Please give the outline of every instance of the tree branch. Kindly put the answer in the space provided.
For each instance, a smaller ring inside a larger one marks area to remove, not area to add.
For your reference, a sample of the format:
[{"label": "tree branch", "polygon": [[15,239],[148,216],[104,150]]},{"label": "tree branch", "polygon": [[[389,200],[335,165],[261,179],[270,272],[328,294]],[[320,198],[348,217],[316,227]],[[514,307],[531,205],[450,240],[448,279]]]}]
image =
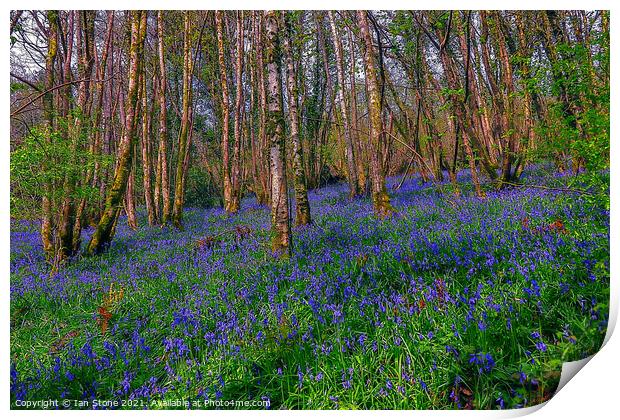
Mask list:
[{"label": "tree branch", "polygon": [[75,84],[88,81],[97,83],[101,83],[106,82],[113,79],[115,76],[113,75],[106,79],[91,79],[91,78],[75,80],[63,83],[55,86],[42,92],[10,114],[11,117],[13,117],[21,112],[27,107],[48,93],[53,92],[51,91],[57,90],[68,85]]},{"label": "tree branch", "polygon": [[20,76],[12,72],[10,72],[10,76],[16,79],[25,84],[26,84],[33,89],[39,92],[41,92],[42,91],[40,87],[36,86],[35,84]]}]

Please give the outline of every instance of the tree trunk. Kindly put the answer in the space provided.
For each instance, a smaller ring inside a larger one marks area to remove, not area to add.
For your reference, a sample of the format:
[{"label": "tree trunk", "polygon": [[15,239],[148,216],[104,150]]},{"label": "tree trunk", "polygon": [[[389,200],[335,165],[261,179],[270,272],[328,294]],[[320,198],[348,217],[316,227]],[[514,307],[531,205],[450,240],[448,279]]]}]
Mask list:
[{"label": "tree trunk", "polygon": [[243,20],[243,11],[237,11],[237,42],[235,72],[236,87],[235,110],[233,156],[231,164],[231,189],[230,204],[228,209],[229,213],[236,213],[240,208],[241,185],[240,164],[241,131],[242,114],[243,84],[242,76],[243,74],[243,53],[244,43]]},{"label": "tree trunk", "polygon": [[146,71],[143,70],[141,78],[142,84],[142,133],[141,150],[142,160],[143,184],[145,203],[148,223],[152,226],[158,223],[157,217],[155,213],[155,205],[153,196],[151,175],[152,171],[151,164],[151,135],[150,131],[151,123],[151,117],[149,111],[149,106],[147,94]]},{"label": "tree trunk", "polygon": [[179,136],[179,141],[175,185],[175,194],[172,219],[174,226],[178,229],[183,229],[182,222],[184,199],[187,162],[189,151],[190,123],[191,104],[192,98],[191,76],[192,63],[190,43],[190,25],[189,12],[185,10],[184,25],[184,54],[183,77],[181,126]]},{"label": "tree trunk", "polygon": [[282,103],[282,83],[280,61],[280,33],[278,11],[265,11],[265,63],[267,67],[267,107],[266,133],[270,148],[271,196],[272,240],[272,251],[289,255],[291,251],[289,205],[286,172],[286,163],[283,108]]},{"label": "tree trunk", "polygon": [[299,121],[297,100],[298,96],[297,82],[295,76],[295,70],[291,48],[292,40],[292,29],[288,18],[286,21],[286,27],[287,36],[283,37],[283,44],[286,58],[287,68],[287,82],[290,129],[290,135],[293,157],[293,167],[296,207],[295,223],[297,226],[311,224],[310,208],[308,199],[305,173],[303,163],[303,155],[299,132]]},{"label": "tree trunk", "polygon": [[[529,151],[534,151],[536,146],[534,124],[533,109],[536,108],[534,96],[530,86],[531,74],[530,61],[532,52],[528,45],[525,32],[525,23],[522,14],[518,13],[515,16],[518,33],[519,55],[521,59],[520,70],[522,81],[523,103],[524,109],[523,135],[527,140],[527,145],[526,149]],[[519,162],[519,169],[515,170],[514,178],[519,179],[522,169],[527,164],[527,155],[523,155]]]},{"label": "tree trunk", "polygon": [[376,66],[372,39],[369,29],[366,11],[357,11],[357,21],[361,31],[362,38],[364,45],[364,60],[367,83],[370,133],[370,170],[372,202],[376,215],[380,217],[384,217],[391,214],[395,211],[390,202],[390,198],[386,190],[385,179],[381,165],[382,160],[381,153],[381,145],[380,140],[382,136],[381,102],[378,83],[376,75]]},{"label": "tree trunk", "polygon": [[[166,92],[167,87],[166,66],[164,55],[164,37],[163,12],[159,10],[157,16],[159,75],[159,89],[158,93],[159,105],[159,139],[157,177],[160,179],[162,204],[161,219],[162,223],[166,224],[171,217],[170,198],[170,191],[168,169],[168,146],[167,115]],[[159,201],[155,204],[159,207]]]},{"label": "tree trunk", "polygon": [[[95,162],[92,170],[88,169],[85,172],[85,178],[84,185],[89,185],[94,188],[98,185],[99,179],[100,165],[98,157],[101,155],[102,131],[100,127],[102,121],[103,113],[104,85],[103,80],[106,73],[107,63],[112,41],[112,34],[114,19],[114,11],[107,11],[107,28],[105,41],[101,56],[96,68],[96,76],[97,80],[92,97],[97,96],[97,101],[94,108],[91,112],[91,118],[90,127],[94,136],[89,150],[93,157],[97,158]],[[87,198],[82,198],[77,209],[73,237],[73,248],[74,252],[78,253],[81,243],[82,220],[85,219],[84,213],[88,206],[91,211],[86,213],[92,212],[92,208],[98,205],[98,203],[88,203]],[[90,46],[93,51],[93,56],[97,59],[97,53],[94,42]]]},{"label": "tree trunk", "polygon": [[126,105],[125,131],[118,148],[118,163],[112,184],[106,199],[105,207],[100,220],[87,248],[88,254],[96,254],[107,248],[113,238],[115,225],[126,188],[132,161],[136,126],[135,122],[138,97],[138,82],[141,64],[143,57],[144,41],[146,33],[147,15],[146,11],[131,11],[131,40],[127,98]]},{"label": "tree trunk", "polygon": [[[55,129],[54,95],[52,89],[55,84],[55,63],[58,51],[58,12],[51,10],[46,12],[49,23],[48,36],[48,49],[46,58],[45,83],[46,92],[43,96],[43,107],[47,133],[46,141],[47,145],[51,146],[53,142],[52,133]],[[42,213],[41,236],[45,255],[48,263],[54,264],[56,251],[54,242],[53,209],[53,188],[52,181],[46,180],[44,187],[44,193],[42,199]],[[49,166],[53,162],[46,162],[43,170],[48,172]]]},{"label": "tree trunk", "polygon": [[134,189],[135,185],[135,151],[134,149],[131,165],[127,188],[125,196],[125,212],[127,216],[127,224],[131,230],[135,230],[138,228],[136,212],[135,203]]},{"label": "tree trunk", "polygon": [[502,18],[499,12],[492,12],[493,19],[492,32],[495,38],[499,56],[499,61],[501,70],[500,74],[504,107],[502,118],[503,131],[502,135],[503,143],[503,149],[501,165],[501,175],[499,187],[503,186],[505,182],[510,182],[514,179],[511,170],[516,151],[517,133],[514,122],[514,91],[512,66],[510,62],[509,52],[506,43],[506,35],[501,31]]},{"label": "tree trunk", "polygon": [[222,91],[222,102],[221,106],[222,114],[222,137],[221,141],[222,155],[223,196],[224,200],[224,208],[226,212],[232,213],[233,190],[231,172],[229,134],[229,99],[227,71],[223,35],[223,11],[216,11],[215,16],[217,36],[218,52],[218,58]]},{"label": "tree trunk", "polygon": [[258,166],[258,172],[260,183],[257,189],[257,199],[260,204],[270,204],[270,174],[268,162],[268,158],[266,155],[267,146],[266,125],[266,113],[267,109],[266,88],[264,70],[263,45],[263,38],[262,23],[260,13],[255,12],[256,21],[255,32],[256,44],[255,42],[256,64],[256,71],[258,91],[259,119],[257,149],[256,147]]},{"label": "tree trunk", "polygon": [[350,52],[350,69],[349,73],[350,81],[350,97],[351,119],[351,136],[354,147],[356,158],[355,160],[357,169],[358,191],[362,194],[367,194],[367,172],[364,163],[365,159],[364,150],[364,144],[361,142],[360,135],[358,128],[357,101],[356,74],[356,67],[355,46],[351,29],[347,29]]},{"label": "tree trunk", "polygon": [[[257,78],[257,59],[256,46],[253,44],[254,49],[251,55],[249,74],[250,78],[250,110],[248,118],[251,160],[251,170],[252,184],[251,188],[255,195],[258,204],[262,204],[262,198],[264,194],[260,180],[261,176],[260,157],[260,140],[257,134],[257,130],[254,122],[256,112],[262,112],[258,108],[256,98],[256,93],[258,89],[256,80]],[[255,37],[257,36],[256,27],[256,12],[252,11],[252,30]]]},{"label": "tree trunk", "polygon": [[361,194],[359,187],[357,176],[357,170],[354,151],[345,98],[345,83],[342,44],[336,25],[333,11],[327,11],[329,18],[335,50],[338,82],[338,87],[336,96],[340,109],[341,113],[345,144],[345,156],[347,167],[349,183],[350,197],[354,197]]},{"label": "tree trunk", "polygon": [[[473,120],[479,120],[480,116],[476,102],[477,90],[473,68],[471,61],[471,49],[469,31],[469,20],[470,16],[468,15],[467,27],[465,28],[460,19],[457,12],[456,18],[459,34],[459,39],[462,53],[464,57],[466,77],[465,84],[465,93],[463,101],[465,105],[469,107],[469,112]],[[461,134],[465,151],[468,161],[476,195],[480,198],[485,198],[486,195],[482,189],[479,181],[474,154],[467,132],[461,129]],[[471,121],[471,125],[475,125],[475,121]],[[482,130],[477,131],[482,135]]]},{"label": "tree trunk", "polygon": [[[70,153],[72,162],[70,162],[65,175],[63,185],[63,200],[62,204],[59,230],[60,246],[58,253],[59,263],[64,261],[75,253],[73,236],[76,216],[75,192],[77,180],[77,157],[84,126],[84,119],[88,117],[86,106],[90,92],[90,75],[92,71],[92,51],[85,43],[94,43],[94,16],[90,16],[95,12],[74,11],[73,15],[77,14],[77,31],[73,25],[69,27],[67,36],[71,45],[73,41],[74,30],[77,34],[77,45],[78,77],[81,81],[78,86],[77,111],[71,127],[69,121],[69,109],[72,97],[71,89],[65,90],[65,109],[67,120],[66,136],[71,139]],[[71,52],[65,58],[65,76],[70,75]],[[87,34],[89,26],[92,30],[93,34]],[[92,20],[92,25],[87,21]]]},{"label": "tree trunk", "polygon": [[328,51],[327,50],[324,29],[324,18],[323,11],[313,11],[316,27],[318,52],[321,58],[321,63],[323,67],[323,73],[325,77],[325,86],[323,92],[321,116],[318,125],[318,135],[314,145],[318,148],[312,157],[314,165],[314,171],[316,178],[316,187],[321,186],[321,179],[325,165],[324,158],[323,149],[327,147],[331,125],[333,117],[332,113],[334,100],[334,94],[333,83],[330,71]]},{"label": "tree trunk", "polygon": [[[468,93],[470,87],[469,74],[469,69],[465,72],[466,76],[466,80],[462,85],[459,81],[459,75],[454,57],[450,54],[448,44],[445,47],[440,49],[439,53],[448,86],[451,92],[446,97],[451,101],[453,114],[457,120],[457,131],[462,130],[467,136],[469,141],[475,145],[479,155],[482,165],[489,177],[493,180],[497,179],[496,167],[490,160],[487,152],[479,140],[473,128],[473,121],[474,117],[468,111],[465,104],[469,96]],[[471,65],[468,58],[465,57],[466,62],[465,67]],[[460,94],[461,89],[465,91],[464,95]],[[440,37],[441,35],[438,28],[437,30]],[[458,132],[456,137],[458,140]]]}]

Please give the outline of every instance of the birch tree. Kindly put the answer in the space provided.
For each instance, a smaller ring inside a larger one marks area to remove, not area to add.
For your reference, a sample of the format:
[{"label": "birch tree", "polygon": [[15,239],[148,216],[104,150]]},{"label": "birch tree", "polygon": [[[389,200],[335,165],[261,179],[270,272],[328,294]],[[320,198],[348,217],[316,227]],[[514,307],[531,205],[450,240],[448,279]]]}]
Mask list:
[{"label": "birch tree", "polygon": [[270,168],[271,178],[271,201],[272,251],[290,254],[291,243],[290,234],[289,204],[286,174],[286,162],[284,128],[284,120],[282,98],[281,53],[280,36],[281,32],[279,12],[271,10],[265,12],[264,18],[265,30],[265,45],[264,50],[267,73],[267,100],[266,133],[269,145]]}]

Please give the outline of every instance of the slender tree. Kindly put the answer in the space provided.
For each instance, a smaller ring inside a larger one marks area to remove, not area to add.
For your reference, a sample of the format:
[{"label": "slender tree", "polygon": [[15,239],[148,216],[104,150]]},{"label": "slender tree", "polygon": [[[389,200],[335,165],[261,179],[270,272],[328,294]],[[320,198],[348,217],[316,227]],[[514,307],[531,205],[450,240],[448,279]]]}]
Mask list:
[{"label": "slender tree", "polygon": [[[96,79],[92,96],[96,100],[91,111],[91,116],[90,133],[94,137],[89,147],[89,151],[91,155],[97,157],[101,155],[103,131],[100,129],[103,121],[103,108],[105,93],[105,88],[104,79],[108,65],[108,57],[110,53],[112,42],[112,34],[114,27],[114,11],[107,11],[107,26],[105,39],[103,49],[99,59],[93,41],[90,46],[93,50],[93,55],[96,60]],[[97,202],[89,201],[87,197],[82,197],[77,208],[73,236],[73,246],[74,252],[78,252],[81,244],[81,234],[84,221],[87,215],[84,211],[91,212],[96,211]],[[88,167],[84,173],[84,185],[88,185],[93,188],[97,187],[99,180],[101,168],[101,164],[100,159],[96,159],[92,168]]]},{"label": "slender tree", "polygon": [[129,177],[136,138],[135,134],[136,126],[135,122],[138,97],[140,67],[143,59],[144,40],[146,35],[147,19],[147,11],[131,11],[131,45],[129,55],[129,65],[127,99],[125,105],[126,113],[125,124],[125,131],[117,149],[118,161],[113,181],[106,199],[105,206],[100,220],[87,248],[88,254],[95,254],[104,250],[110,243],[113,237],[116,222]]},{"label": "slender tree", "polygon": [[289,204],[286,174],[286,163],[283,108],[282,99],[282,88],[280,38],[281,30],[279,23],[279,12],[271,10],[265,12],[264,18],[265,30],[265,46],[264,51],[267,70],[267,100],[266,133],[269,144],[270,169],[271,177],[271,207],[272,229],[272,250],[275,252],[290,253],[291,244],[290,233]]},{"label": "slender tree", "polygon": [[336,97],[341,113],[341,121],[344,133],[345,147],[345,157],[347,165],[347,169],[349,184],[350,194],[351,198],[360,195],[360,191],[357,177],[358,177],[353,142],[351,133],[347,108],[345,101],[345,87],[344,64],[342,43],[340,35],[336,26],[336,22],[333,11],[328,11],[329,18],[335,50],[336,58],[337,77],[338,81]]},{"label": "slender tree", "polygon": [[387,216],[394,212],[385,184],[385,179],[382,166],[381,146],[382,128],[383,126],[381,116],[382,112],[378,81],[376,74],[376,66],[372,38],[369,29],[367,11],[357,11],[357,22],[361,32],[364,49],[364,60],[368,94],[368,107],[370,134],[370,163],[369,167],[372,201],[375,212],[379,217]]},{"label": "slender tree", "polygon": [[[158,159],[156,178],[156,192],[161,190],[162,209],[161,210],[161,220],[165,225],[171,217],[170,198],[170,191],[168,169],[168,140],[167,117],[167,103],[166,99],[167,81],[166,65],[164,53],[165,46],[164,37],[164,25],[163,12],[158,10],[157,19],[158,49],[159,75],[159,87],[158,91],[159,109],[159,136]],[[155,200],[156,207],[159,209],[159,200]]]},{"label": "slender tree", "polygon": [[270,202],[269,173],[269,169],[267,151],[268,146],[267,142],[266,127],[267,95],[266,88],[265,71],[263,45],[264,39],[262,17],[260,13],[255,12],[255,32],[256,79],[258,99],[257,103],[259,117],[257,138],[254,151],[254,158],[256,162],[258,182],[255,187],[257,195],[257,199],[260,204],[267,204]]},{"label": "slender tree", "polygon": [[244,40],[243,11],[236,11],[236,28],[237,36],[236,53],[235,72],[236,92],[234,114],[234,133],[233,156],[231,164],[231,189],[230,204],[228,210],[231,213],[235,213],[240,210],[241,186],[241,179],[240,166],[242,134],[243,102],[243,82]]},{"label": "slender tree", "polygon": [[[132,230],[137,230],[138,226],[136,206],[135,187],[136,158],[136,147],[134,144],[132,153],[132,157],[130,165],[130,169],[125,196],[124,207],[127,218],[127,225]],[[135,115],[139,115],[139,110],[137,110]]]},{"label": "slender tree", "polygon": [[172,216],[173,223],[178,229],[182,229],[182,219],[184,200],[186,176],[188,162],[191,132],[192,76],[193,63],[192,65],[190,33],[191,28],[189,15],[190,11],[184,11],[184,18],[183,79],[182,98],[182,104],[181,125],[179,135],[178,151],[175,184],[175,192]]},{"label": "slender tree", "polygon": [[297,99],[299,95],[297,84],[296,75],[291,45],[293,37],[292,32],[292,26],[289,15],[285,22],[286,36],[283,37],[283,47],[286,59],[287,73],[287,77],[286,81],[290,128],[290,143],[292,147],[293,160],[292,164],[294,177],[295,198],[296,202],[295,221],[295,225],[306,225],[311,223],[311,218],[307,190],[305,173],[303,163],[303,154],[299,131],[299,119]]},{"label": "slender tree", "polygon": [[[76,162],[82,146],[83,137],[88,137],[85,127],[88,123],[89,113],[88,104],[90,93],[90,79],[93,67],[94,29],[94,11],[73,12],[73,16],[77,15],[76,25],[69,28],[68,37],[72,45],[75,31],[77,42],[78,80],[79,78],[78,88],[77,107],[73,113],[74,117],[67,120],[66,135],[71,137],[71,154]],[[64,260],[75,254],[77,250],[74,246],[79,246],[80,240],[74,240],[74,230],[76,223],[76,207],[75,192],[78,180],[77,168],[71,165],[65,174],[63,185],[63,200],[61,208],[61,220],[59,230],[60,243],[59,256],[60,260]],[[65,91],[65,116],[69,118],[69,111],[72,95],[70,89]],[[65,76],[70,74],[69,68],[72,56],[69,52],[65,58]]]},{"label": "slender tree", "polygon": [[142,88],[142,125],[141,148],[143,179],[143,188],[147,218],[149,225],[154,225],[159,223],[155,210],[155,205],[152,187],[151,148],[151,116],[149,108],[149,103],[147,93],[147,85],[146,81],[147,77],[145,68],[143,70],[141,78]]},{"label": "slender tree", "polygon": [[367,190],[367,172],[364,164],[365,148],[365,144],[362,143],[360,133],[358,127],[358,102],[357,95],[356,72],[356,66],[355,45],[351,28],[347,28],[349,49],[350,49],[350,67],[349,71],[351,122],[351,136],[354,147],[355,154],[357,157],[355,160],[357,168],[358,192],[365,194]]},{"label": "slender tree", "polygon": [[227,68],[225,58],[226,54],[224,46],[224,36],[223,15],[223,11],[216,11],[215,16],[217,36],[218,54],[218,59],[220,71],[222,99],[221,100],[221,135],[223,188],[224,208],[227,212],[232,213],[236,211],[232,208],[233,194],[233,189],[231,171],[230,153],[229,132],[229,119],[230,115],[229,106],[229,97]]},{"label": "slender tree", "polygon": [[[48,31],[48,46],[45,72],[46,76],[45,85],[46,90],[43,96],[43,107],[46,129],[46,142],[48,147],[53,143],[52,134],[56,127],[55,120],[53,88],[55,84],[55,65],[58,52],[58,11],[51,10],[47,12],[47,17],[49,26]],[[53,216],[53,189],[52,180],[46,179],[44,185],[44,193],[42,199],[42,215],[41,234],[43,246],[47,261],[55,265],[56,257]],[[48,171],[50,162],[46,162],[43,170]]]}]

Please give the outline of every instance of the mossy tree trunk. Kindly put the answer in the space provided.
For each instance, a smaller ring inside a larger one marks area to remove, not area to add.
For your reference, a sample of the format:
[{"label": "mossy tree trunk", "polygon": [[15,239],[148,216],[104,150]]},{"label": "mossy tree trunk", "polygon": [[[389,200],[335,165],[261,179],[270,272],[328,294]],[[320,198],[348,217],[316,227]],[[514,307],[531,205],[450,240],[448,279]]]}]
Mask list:
[{"label": "mossy tree trunk", "polygon": [[357,11],[357,23],[361,30],[362,40],[364,44],[364,61],[367,84],[368,98],[368,106],[370,135],[370,151],[369,155],[370,161],[369,167],[372,201],[375,214],[380,217],[384,217],[393,213],[394,209],[391,204],[387,191],[382,167],[381,142],[383,127],[381,116],[382,112],[381,107],[381,102],[377,77],[373,43],[369,28],[367,15],[367,11]]},{"label": "mossy tree trunk", "polygon": [[265,62],[267,69],[267,100],[266,133],[270,148],[271,198],[272,238],[272,251],[289,255],[291,246],[290,235],[289,202],[287,184],[283,105],[282,100],[282,88],[280,38],[281,31],[279,13],[275,11],[266,11],[264,16],[265,32]]},{"label": "mossy tree trunk", "polygon": [[296,78],[296,75],[291,45],[293,37],[292,32],[293,29],[288,15],[285,21],[286,36],[283,39],[283,45],[286,58],[287,74],[286,81],[289,113],[290,129],[290,137],[292,149],[293,160],[292,165],[294,177],[295,201],[296,201],[295,220],[295,225],[306,225],[311,223],[310,208],[308,198],[306,180],[303,162],[303,154],[299,131],[299,117],[297,99],[299,95]]},{"label": "mossy tree trunk", "polygon": [[241,160],[242,125],[243,111],[243,70],[244,38],[243,11],[236,11],[236,23],[237,37],[236,50],[235,73],[236,90],[234,114],[234,134],[233,153],[231,165],[231,191],[230,202],[227,210],[230,214],[238,212],[240,208],[241,190],[241,174],[240,170]]},{"label": "mossy tree trunk", "polygon": [[124,123],[125,130],[118,147],[118,161],[111,187],[107,195],[104,209],[100,220],[87,248],[89,254],[100,253],[108,247],[113,238],[116,223],[126,189],[132,162],[135,143],[136,117],[136,110],[138,103],[138,82],[141,64],[143,60],[143,53],[147,22],[147,11],[131,11],[131,44],[129,58],[128,88],[125,106],[126,110]]},{"label": "mossy tree trunk", "polygon": [[[52,133],[55,129],[54,94],[52,90],[55,83],[55,64],[58,51],[58,11],[51,10],[47,12],[47,18],[49,23],[48,34],[48,47],[46,59],[45,76],[45,84],[46,92],[43,96],[43,109],[47,134],[46,142],[48,147],[52,144]],[[55,248],[53,217],[53,186],[51,180],[46,179],[44,186],[44,191],[42,199],[42,213],[41,236],[45,255],[48,263],[54,263],[56,253]],[[50,169],[46,167],[54,162],[46,162],[46,166],[43,168],[46,172]]]},{"label": "mossy tree trunk", "polygon": [[491,35],[494,41],[495,48],[499,61],[498,65],[500,82],[498,94],[501,98],[503,105],[503,111],[501,117],[502,129],[500,141],[502,153],[501,160],[501,175],[498,186],[501,187],[505,185],[504,183],[513,181],[512,165],[518,153],[518,148],[517,131],[515,121],[514,94],[513,71],[507,44],[507,38],[509,35],[502,30],[502,24],[503,18],[499,12],[490,12]]},{"label": "mossy tree trunk", "polygon": [[130,166],[131,167],[126,189],[125,198],[125,212],[127,216],[127,224],[131,230],[137,230],[138,226],[137,220],[135,200],[135,193],[134,195],[135,187],[135,157],[136,153],[135,146],[134,144],[134,150],[132,153],[132,158]]},{"label": "mossy tree trunk", "polygon": [[[102,131],[100,128],[103,116],[104,80],[110,51],[112,42],[112,32],[114,25],[114,11],[107,11],[107,24],[106,35],[101,56],[96,63],[96,80],[91,98],[97,98],[90,113],[91,120],[89,124],[93,139],[89,147],[89,152],[92,156],[97,157],[101,155],[102,141]],[[89,202],[86,197],[81,197],[77,208],[73,236],[73,249],[75,253],[79,252],[81,244],[81,235],[83,223],[98,204],[98,202]],[[88,185],[94,189],[99,181],[99,174],[101,166],[98,157],[94,163],[92,169],[88,168],[84,173],[85,174],[84,185]],[[90,42],[90,48],[93,52],[95,58],[97,53],[94,42]]]},{"label": "mossy tree trunk", "polygon": [[[159,75],[158,97],[159,103],[159,142],[156,177],[156,191],[161,191],[161,213],[160,217],[163,224],[167,223],[171,216],[171,209],[170,190],[168,170],[168,141],[167,118],[167,110],[166,95],[167,85],[166,66],[164,54],[164,31],[163,12],[158,10],[157,19],[158,47]],[[157,209],[160,209],[159,199],[154,201]]]},{"label": "mossy tree trunk", "polygon": [[237,42],[235,54],[235,105],[234,114],[235,112],[233,154],[230,166],[230,179],[231,189],[230,202],[228,206],[228,213],[234,213],[238,212],[241,205],[241,152],[243,109],[243,53],[244,41],[243,18],[243,11],[236,10]]},{"label": "mossy tree trunk", "polygon": [[[94,29],[95,11],[74,11],[74,20],[77,15],[76,25],[70,27],[67,36],[72,39],[75,31],[76,36],[78,77],[77,107],[70,125],[67,119],[67,133],[71,140],[71,162],[63,183],[63,197],[59,230],[60,246],[59,251],[59,261],[64,261],[76,253],[80,243],[79,238],[74,238],[74,232],[78,235],[81,233],[81,225],[76,219],[76,202],[75,193],[78,181],[78,154],[82,147],[83,137],[88,138],[88,133],[85,129],[89,115],[88,104],[90,93],[90,79],[93,67]],[[64,94],[72,96],[71,90],[67,90]],[[67,62],[71,62],[71,54],[66,57]],[[80,226],[76,233],[74,231],[76,225]],[[64,98],[70,103],[72,99]]]},{"label": "mossy tree trunk", "polygon": [[142,105],[142,122],[141,151],[142,163],[144,196],[148,222],[151,226],[159,223],[155,210],[155,204],[153,194],[152,185],[151,148],[152,150],[151,139],[151,115],[149,111],[149,104],[147,94],[146,72],[144,68],[141,75]]}]

